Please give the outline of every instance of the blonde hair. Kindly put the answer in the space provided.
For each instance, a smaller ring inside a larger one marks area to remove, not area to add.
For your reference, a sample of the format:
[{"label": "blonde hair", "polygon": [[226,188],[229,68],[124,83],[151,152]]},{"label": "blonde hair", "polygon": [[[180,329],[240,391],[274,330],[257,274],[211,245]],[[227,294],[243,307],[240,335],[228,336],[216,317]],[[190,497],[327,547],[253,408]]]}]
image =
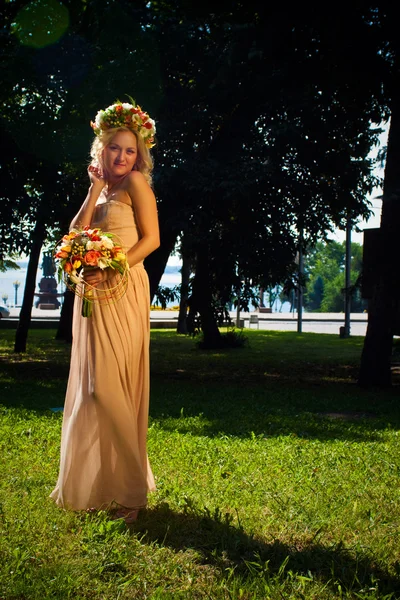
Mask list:
[{"label": "blonde hair", "polygon": [[144,176],[149,184],[152,185],[152,180],[153,160],[149,150],[146,146],[144,140],[138,133],[127,127],[119,127],[103,130],[100,134],[96,136],[91,146],[90,155],[92,159],[91,164],[97,167],[103,167],[102,153],[105,147],[110,144],[115,135],[120,131],[127,131],[135,135],[137,142],[137,147],[138,151],[136,161],[133,169],[141,172]]}]

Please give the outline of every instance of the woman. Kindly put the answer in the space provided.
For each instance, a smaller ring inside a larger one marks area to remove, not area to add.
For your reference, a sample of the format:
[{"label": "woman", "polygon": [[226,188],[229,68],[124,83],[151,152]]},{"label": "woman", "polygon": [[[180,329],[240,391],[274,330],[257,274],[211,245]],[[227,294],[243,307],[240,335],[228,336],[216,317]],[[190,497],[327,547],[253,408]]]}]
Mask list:
[{"label": "woman", "polygon": [[[130,269],[126,294],[118,301],[93,306],[91,317],[81,317],[81,298],[75,298],[71,361],[62,428],[60,470],[57,484],[51,496],[59,506],[75,510],[110,509],[129,523],[137,517],[138,509],[146,505],[148,492],[156,488],[146,452],[149,394],[149,291],[148,278],[143,266],[143,259],[159,246],[159,232],[155,197],[150,186],[152,161],[149,149],[153,146],[154,122],[139,107],[117,103],[98,113],[93,128],[96,135],[91,152],[92,162],[88,169],[90,181],[89,193],[71,224],[71,228],[98,227],[117,236],[123,244]],[[114,290],[119,276],[111,269],[92,269],[84,274],[84,281],[96,288]]]}]

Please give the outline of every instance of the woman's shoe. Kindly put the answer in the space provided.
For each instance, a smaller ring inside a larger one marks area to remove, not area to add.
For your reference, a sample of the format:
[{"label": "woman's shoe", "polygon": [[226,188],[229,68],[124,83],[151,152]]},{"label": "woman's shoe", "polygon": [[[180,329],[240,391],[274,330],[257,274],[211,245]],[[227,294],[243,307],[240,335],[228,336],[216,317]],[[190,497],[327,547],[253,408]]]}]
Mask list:
[{"label": "woman's shoe", "polygon": [[139,512],[138,508],[134,510],[128,509],[118,509],[117,511],[113,512],[113,519],[124,519],[124,520],[126,524],[130,524],[134,523],[137,519]]}]

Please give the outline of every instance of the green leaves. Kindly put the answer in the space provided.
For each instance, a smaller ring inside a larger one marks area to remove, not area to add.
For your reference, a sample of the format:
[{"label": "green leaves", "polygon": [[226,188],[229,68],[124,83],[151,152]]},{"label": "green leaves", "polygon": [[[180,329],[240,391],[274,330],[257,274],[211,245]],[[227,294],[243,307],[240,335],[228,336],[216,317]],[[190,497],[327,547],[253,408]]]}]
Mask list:
[{"label": "green leaves", "polygon": [[[327,312],[342,312],[344,307],[344,298],[345,276],[344,270],[345,254],[345,242],[340,243],[333,240],[326,242],[318,242],[315,247],[310,249],[306,257],[306,269],[308,280],[306,285],[305,306],[308,310]],[[362,267],[362,245],[355,243],[351,243],[351,274],[352,312],[362,312],[367,307],[361,297],[360,286],[360,278]]]}]

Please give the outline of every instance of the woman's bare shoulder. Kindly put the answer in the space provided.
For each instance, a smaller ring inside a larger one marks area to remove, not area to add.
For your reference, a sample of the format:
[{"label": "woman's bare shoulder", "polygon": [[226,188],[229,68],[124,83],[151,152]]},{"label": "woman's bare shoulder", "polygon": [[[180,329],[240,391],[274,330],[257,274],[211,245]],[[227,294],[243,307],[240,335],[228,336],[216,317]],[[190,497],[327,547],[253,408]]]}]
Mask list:
[{"label": "woman's bare shoulder", "polygon": [[141,172],[137,171],[132,171],[127,177],[127,191],[131,199],[133,206],[137,208],[143,205],[147,205],[155,201],[154,194],[145,176]]},{"label": "woman's bare shoulder", "polygon": [[127,183],[127,191],[130,195],[133,201],[134,200],[139,197],[146,196],[150,193],[152,193],[151,187],[149,185],[145,177],[141,172],[137,171],[133,171],[126,177]]},{"label": "woman's bare shoulder", "polygon": [[139,171],[131,171],[127,177],[126,178],[127,184],[129,187],[134,186],[134,187],[148,185],[147,181],[144,175]]}]

